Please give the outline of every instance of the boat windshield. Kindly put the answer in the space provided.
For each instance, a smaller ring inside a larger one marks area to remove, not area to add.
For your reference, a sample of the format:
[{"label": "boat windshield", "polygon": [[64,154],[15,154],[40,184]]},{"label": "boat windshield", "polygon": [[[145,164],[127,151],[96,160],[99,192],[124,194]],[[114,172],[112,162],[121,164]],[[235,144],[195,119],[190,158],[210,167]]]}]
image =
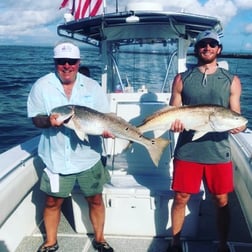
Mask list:
[{"label": "boat windshield", "polygon": [[108,83],[108,88],[110,92],[157,92],[155,93],[164,92],[170,92],[170,87],[172,83],[173,79],[177,72],[177,44],[175,40],[170,43],[156,43],[142,44],[136,44],[120,46],[120,47],[114,44],[110,54],[109,54],[111,65],[110,73],[111,77]]}]

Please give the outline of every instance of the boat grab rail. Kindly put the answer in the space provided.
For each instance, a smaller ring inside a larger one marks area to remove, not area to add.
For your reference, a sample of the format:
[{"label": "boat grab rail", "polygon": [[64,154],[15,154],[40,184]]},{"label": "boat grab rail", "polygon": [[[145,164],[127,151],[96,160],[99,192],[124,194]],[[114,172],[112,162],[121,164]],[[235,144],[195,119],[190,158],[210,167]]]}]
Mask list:
[{"label": "boat grab rail", "polygon": [[[165,78],[163,84],[161,88],[161,93],[165,92],[164,91],[164,87],[165,88],[167,81],[168,83],[168,78],[172,64],[174,58],[177,54],[177,48],[171,55],[167,69]],[[168,92],[170,91],[171,87],[169,87],[169,91]]]},{"label": "boat grab rail", "polygon": [[[162,85],[160,92],[163,93],[167,82],[168,82],[168,78],[170,73],[170,69],[171,69],[174,57],[177,55],[177,49],[175,49],[172,53],[167,56],[171,56],[170,57],[167,68],[165,78]],[[113,62],[114,68],[115,66],[116,73],[118,77],[120,88],[123,93],[125,87],[123,83],[121,75],[119,69],[118,64],[114,56],[110,53],[109,55],[111,58]],[[171,86],[169,84],[168,86],[168,92],[172,91],[171,90]],[[128,83],[128,79],[126,75],[127,84]]]},{"label": "boat grab rail", "polygon": [[122,81],[121,75],[119,70],[118,65],[114,56],[110,53],[109,55],[111,58],[113,62],[119,81],[119,84],[122,91],[123,93],[124,91],[124,85]]},{"label": "boat grab rail", "polygon": [[247,129],[247,130],[238,134],[232,135],[231,134],[232,139],[236,142],[239,147],[240,147],[247,159],[251,166],[252,164],[252,131]]}]

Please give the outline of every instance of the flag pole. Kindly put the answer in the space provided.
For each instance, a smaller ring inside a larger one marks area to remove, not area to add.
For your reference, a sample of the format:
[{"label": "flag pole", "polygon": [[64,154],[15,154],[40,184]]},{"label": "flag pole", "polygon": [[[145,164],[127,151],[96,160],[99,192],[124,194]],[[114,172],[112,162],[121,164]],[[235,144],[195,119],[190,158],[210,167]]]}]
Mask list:
[{"label": "flag pole", "polygon": [[103,0],[103,14],[107,13],[106,12],[106,0]]},{"label": "flag pole", "polygon": [[118,0],[116,0],[116,13],[118,13]]},{"label": "flag pole", "polygon": [[74,16],[75,10],[75,0],[73,0],[72,8],[71,12],[72,16]]}]

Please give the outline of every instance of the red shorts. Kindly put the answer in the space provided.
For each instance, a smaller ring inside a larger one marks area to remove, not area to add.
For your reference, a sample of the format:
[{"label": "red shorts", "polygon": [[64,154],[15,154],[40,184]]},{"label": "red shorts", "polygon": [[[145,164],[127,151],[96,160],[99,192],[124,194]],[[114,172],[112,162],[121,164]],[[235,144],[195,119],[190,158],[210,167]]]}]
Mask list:
[{"label": "red shorts", "polygon": [[174,166],[172,188],[175,192],[176,191],[188,193],[197,193],[199,192],[202,179],[206,182],[209,192],[216,195],[221,194],[225,194],[234,191],[233,173],[232,162],[213,164],[204,164],[192,162],[185,161],[174,159]]}]

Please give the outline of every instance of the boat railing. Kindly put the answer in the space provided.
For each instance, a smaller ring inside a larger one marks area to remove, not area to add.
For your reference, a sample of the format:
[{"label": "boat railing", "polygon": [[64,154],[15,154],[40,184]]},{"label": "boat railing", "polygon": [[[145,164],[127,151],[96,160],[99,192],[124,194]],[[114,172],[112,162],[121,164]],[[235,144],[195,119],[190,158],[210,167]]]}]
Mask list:
[{"label": "boat railing", "polygon": [[[113,92],[134,92],[134,88],[138,92],[143,92],[143,89],[147,89],[149,92],[160,93],[169,93],[171,90],[171,84],[178,70],[177,67],[176,56],[177,58],[177,48],[173,51],[169,51],[164,53],[159,51],[136,51],[132,50],[128,51],[118,51],[118,55],[113,54],[113,52],[108,54],[111,61],[109,62],[111,71],[112,69],[110,80],[111,78],[110,86],[110,90],[113,90]],[[134,58],[132,65],[128,67],[128,72],[132,79],[129,81],[128,74],[124,72],[123,68],[120,67],[120,63],[117,63],[121,60],[123,63],[126,56],[119,56],[120,53],[128,55]],[[152,65],[143,61],[144,58],[146,61],[148,56],[152,57],[153,55],[162,57],[162,62],[167,62],[166,64],[162,63],[159,67],[157,63],[155,66],[155,70],[152,69]],[[140,69],[140,67],[144,68],[142,72],[146,74],[140,76],[134,73]],[[159,76],[156,75],[157,70],[159,70]],[[126,76],[124,79],[122,75]],[[142,57],[138,55],[143,55],[143,58]],[[135,65],[137,61],[137,66]]]},{"label": "boat railing", "polygon": [[[175,57],[176,55],[177,57],[177,50],[176,50],[171,54],[167,69],[165,77],[163,84],[161,88],[161,92],[162,94],[165,90],[165,87],[168,82],[168,78],[170,77],[169,75],[171,71],[172,64]],[[168,92],[172,91],[171,90],[171,85],[168,85]]]},{"label": "boat railing", "polygon": [[252,132],[250,130],[246,130],[246,131],[237,135],[233,135],[231,136],[238,145],[243,151],[243,152],[248,160],[248,161],[252,166],[252,147],[249,141],[245,141],[249,138],[248,137],[252,139]]},{"label": "boat railing", "polygon": [[124,85],[122,81],[121,75],[118,67],[118,64],[114,56],[110,53],[109,56],[111,57],[116,73],[119,81],[120,89],[123,93],[124,91]]}]

